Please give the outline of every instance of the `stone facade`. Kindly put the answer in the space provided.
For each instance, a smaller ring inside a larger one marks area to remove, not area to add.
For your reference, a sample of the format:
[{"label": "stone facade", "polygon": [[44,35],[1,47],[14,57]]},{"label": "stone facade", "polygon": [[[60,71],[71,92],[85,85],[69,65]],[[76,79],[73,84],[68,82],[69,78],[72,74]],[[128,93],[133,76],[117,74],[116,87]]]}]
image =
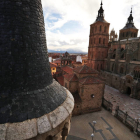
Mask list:
[{"label": "stone facade", "polygon": [[[117,36],[117,35],[114,30],[111,31],[110,36],[110,42],[108,42],[108,37],[109,23],[108,23],[104,20],[104,16],[102,16],[104,11],[102,8],[102,2],[101,5],[99,12],[98,10],[98,15],[96,20],[94,24],[91,25],[91,29],[89,46],[88,55],[88,64],[89,66],[98,70],[101,70],[100,73],[106,80],[106,84],[107,84],[115,88],[120,90],[122,93],[126,93],[132,97],[139,99],[140,99],[140,89],[139,85],[140,73],[140,38],[136,36],[138,35],[138,30],[134,25],[132,13],[131,9],[130,15],[126,24],[124,28],[120,30],[119,39],[119,41],[116,40]],[[92,37],[97,36],[96,35],[96,31],[98,36],[102,36],[102,37],[106,36],[106,41],[103,43],[106,48],[106,49],[98,44],[101,43],[103,39],[96,40],[96,37],[93,41]],[[106,27],[106,33],[102,32],[105,27]],[[96,60],[100,60],[99,66],[98,64]],[[103,57],[101,53],[101,51],[103,53]],[[94,59],[95,63],[92,63]],[[97,48],[96,50],[94,49]]]},{"label": "stone facade", "polygon": [[89,67],[85,65],[84,66],[78,67],[73,69],[73,74],[70,74],[64,75],[64,86],[71,92],[74,97],[75,101],[75,104],[74,109],[72,114],[74,115],[78,115],[86,113],[91,113],[89,112],[97,111],[101,110],[102,98],[104,94],[104,85],[105,85],[103,81],[104,80],[99,77],[99,72],[95,70],[93,70]]},{"label": "stone facade", "polygon": [[[107,84],[115,88],[120,90],[120,92],[128,94],[131,97],[138,99],[140,99],[140,89],[139,85],[140,71],[140,39],[138,36],[137,38],[138,29],[134,26],[132,14],[132,12],[131,10],[130,16],[126,25],[121,31],[120,29],[120,36],[119,41],[115,41],[111,42],[111,47],[108,51],[108,56],[105,60],[105,67],[104,71],[101,71],[101,75],[105,77],[106,79],[106,84]],[[126,31],[128,35],[122,37],[122,34]],[[131,33],[129,32],[132,31]]]}]

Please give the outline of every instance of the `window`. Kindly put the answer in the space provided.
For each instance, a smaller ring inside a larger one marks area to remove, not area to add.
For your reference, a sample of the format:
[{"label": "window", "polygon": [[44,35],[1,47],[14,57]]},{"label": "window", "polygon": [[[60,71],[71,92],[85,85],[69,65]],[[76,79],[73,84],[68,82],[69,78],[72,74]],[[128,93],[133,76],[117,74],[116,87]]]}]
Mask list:
[{"label": "window", "polygon": [[140,78],[140,68],[139,67],[135,67],[134,70],[134,78]]},{"label": "window", "polygon": [[101,38],[99,38],[99,44],[101,44]]},{"label": "window", "polygon": [[94,28],[93,26],[92,33],[94,33]]},{"label": "window", "polygon": [[99,31],[102,31],[102,27],[101,25]]},{"label": "window", "polygon": [[55,68],[52,69],[55,70]]},{"label": "window", "polygon": [[95,37],[94,39],[94,45],[95,43]]},{"label": "window", "polygon": [[112,72],[114,69],[114,62],[112,65]]},{"label": "window", "polygon": [[106,27],[105,25],[104,32],[106,32]]},{"label": "window", "polygon": [[92,38],[91,40],[91,45],[92,43]]},{"label": "window", "polygon": [[123,74],[123,70],[124,71],[122,66],[120,69],[120,73]]},{"label": "window", "polygon": [[103,40],[103,44],[105,44],[105,37]]},{"label": "window", "polygon": [[95,28],[95,33],[97,30],[97,25]]}]

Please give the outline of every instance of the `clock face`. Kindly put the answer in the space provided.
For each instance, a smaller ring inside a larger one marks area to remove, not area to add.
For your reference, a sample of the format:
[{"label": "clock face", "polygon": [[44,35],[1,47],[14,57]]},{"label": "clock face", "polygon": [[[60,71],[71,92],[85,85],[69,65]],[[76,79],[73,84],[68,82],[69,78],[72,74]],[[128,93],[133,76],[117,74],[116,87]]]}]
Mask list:
[{"label": "clock face", "polygon": [[132,42],[132,43],[128,45],[128,49],[134,52],[138,47],[138,43],[136,42]]}]

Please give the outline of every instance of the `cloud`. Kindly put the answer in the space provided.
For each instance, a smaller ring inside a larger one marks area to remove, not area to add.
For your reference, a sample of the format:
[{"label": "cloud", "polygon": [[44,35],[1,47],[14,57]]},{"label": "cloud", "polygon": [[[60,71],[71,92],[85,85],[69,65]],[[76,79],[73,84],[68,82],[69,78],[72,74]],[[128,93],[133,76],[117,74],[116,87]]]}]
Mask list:
[{"label": "cloud", "polygon": [[[100,1],[98,0],[58,0],[52,1],[46,0],[42,0],[43,8],[44,12],[45,24],[47,39],[48,48],[51,49],[76,49],[80,49],[87,52],[88,50],[89,34],[90,26],[96,19],[97,14],[100,7]],[[139,28],[140,18],[139,18],[140,13],[139,8],[140,10],[140,1],[138,0],[103,0],[103,6],[105,15],[105,19],[110,23],[110,31],[113,27],[118,34],[119,34],[119,30],[122,29],[125,25],[127,21],[127,19],[130,14],[131,7],[133,4],[133,10],[134,22],[136,27]]]}]

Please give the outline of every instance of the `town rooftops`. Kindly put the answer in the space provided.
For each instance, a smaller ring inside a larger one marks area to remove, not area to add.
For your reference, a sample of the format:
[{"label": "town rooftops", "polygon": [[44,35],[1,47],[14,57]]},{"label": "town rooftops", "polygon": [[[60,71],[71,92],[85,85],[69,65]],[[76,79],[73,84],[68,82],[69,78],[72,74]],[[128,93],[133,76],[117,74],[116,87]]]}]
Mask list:
[{"label": "town rooftops", "polygon": [[99,72],[93,69],[92,69],[89,67],[85,65],[78,67],[73,69],[74,72],[81,74],[93,74],[97,73],[98,75]]},{"label": "town rooftops", "polygon": [[50,63],[50,67],[52,68],[53,67],[57,67],[57,65],[53,63]]},{"label": "town rooftops", "polygon": [[60,76],[56,78],[57,80],[60,84],[60,85],[64,86],[64,77],[62,76]]},{"label": "town rooftops", "polygon": [[73,72],[73,68],[72,68],[68,66],[66,66],[64,67],[60,68],[67,73],[70,74],[74,73]]},{"label": "town rooftops", "polygon": [[59,59],[60,60],[56,60],[52,63],[58,64],[61,64],[61,60]]},{"label": "town rooftops", "polygon": [[67,74],[63,76],[65,77],[64,78],[68,80],[69,81],[78,81],[78,79],[76,75],[77,74]]},{"label": "town rooftops", "polygon": [[81,79],[79,79],[79,83],[84,84],[82,85],[94,84],[99,83],[97,84],[101,83],[105,83],[103,81],[98,78],[91,76],[87,76],[89,77],[85,77]]}]

